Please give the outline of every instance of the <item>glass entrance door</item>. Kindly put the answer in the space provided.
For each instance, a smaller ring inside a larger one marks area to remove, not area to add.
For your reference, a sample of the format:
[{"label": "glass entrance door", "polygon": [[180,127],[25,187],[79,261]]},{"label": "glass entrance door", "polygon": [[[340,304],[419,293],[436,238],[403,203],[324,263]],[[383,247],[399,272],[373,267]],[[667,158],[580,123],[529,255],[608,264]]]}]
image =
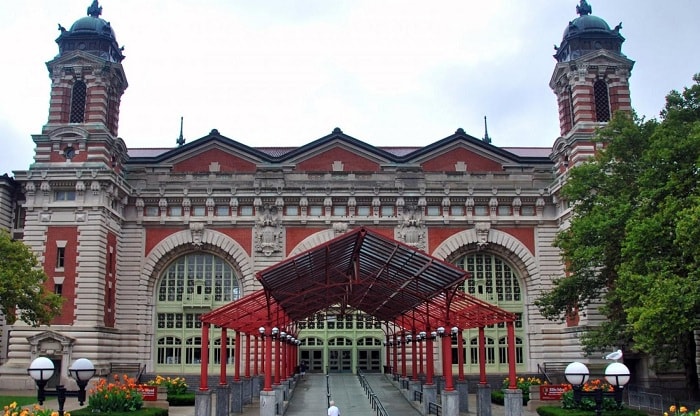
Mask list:
[{"label": "glass entrance door", "polygon": [[352,350],[329,350],[329,372],[352,372]]},{"label": "glass entrance door", "polygon": [[301,350],[301,361],[305,361],[307,364],[307,372],[316,372],[320,373],[324,371],[323,353],[323,349],[314,349],[312,350]]},{"label": "glass entrance door", "polygon": [[366,372],[380,372],[381,368],[381,350],[358,350],[358,368]]}]

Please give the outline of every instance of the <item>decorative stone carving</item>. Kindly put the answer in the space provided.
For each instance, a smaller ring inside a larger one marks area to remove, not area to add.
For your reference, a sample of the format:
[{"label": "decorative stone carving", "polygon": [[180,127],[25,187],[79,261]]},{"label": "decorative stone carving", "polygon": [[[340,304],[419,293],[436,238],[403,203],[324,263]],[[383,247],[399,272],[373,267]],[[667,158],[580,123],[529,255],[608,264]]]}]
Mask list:
[{"label": "decorative stone carving", "polygon": [[477,222],[475,225],[475,229],[477,236],[477,250],[481,250],[485,248],[488,244],[488,240],[491,226],[491,224],[487,222]]},{"label": "decorative stone carving", "polygon": [[203,234],[205,227],[204,223],[198,222],[194,222],[189,224],[190,231],[192,236],[192,243],[196,248],[201,248],[202,244],[202,240]]},{"label": "decorative stone carving", "polygon": [[255,238],[255,250],[262,253],[266,256],[270,256],[275,252],[281,251],[282,247],[282,228],[277,208],[265,205],[254,228]]},{"label": "decorative stone carving", "polygon": [[401,241],[410,246],[420,250],[427,251],[426,242],[427,242],[425,225],[422,218],[422,210],[414,206],[404,208],[403,215],[403,221],[395,228],[395,239]]},{"label": "decorative stone carving", "polygon": [[337,222],[332,224],[333,232],[334,230],[334,235],[337,236],[346,232],[347,232],[348,228],[348,224],[343,222]]}]

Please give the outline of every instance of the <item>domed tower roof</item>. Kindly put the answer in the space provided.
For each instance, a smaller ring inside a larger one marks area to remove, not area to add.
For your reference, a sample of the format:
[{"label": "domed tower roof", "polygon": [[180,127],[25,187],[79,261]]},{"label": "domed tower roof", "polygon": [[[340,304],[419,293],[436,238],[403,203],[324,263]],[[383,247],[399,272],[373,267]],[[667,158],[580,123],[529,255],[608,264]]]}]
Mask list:
[{"label": "domed tower roof", "polygon": [[562,41],[560,47],[555,47],[557,51],[554,56],[558,62],[573,60],[590,52],[603,49],[611,51],[621,55],[621,46],[625,39],[620,35],[619,31],[622,26],[620,22],[612,31],[606,21],[599,17],[592,15],[592,9],[586,0],[581,0],[576,10],[579,17],[570,22],[564,32]]},{"label": "domed tower roof", "polygon": [[119,63],[124,59],[124,55],[122,54],[117,42],[114,30],[108,22],[99,17],[102,12],[102,7],[99,5],[98,0],[94,0],[87,10],[87,16],[79,19],[73,23],[69,30],[60,25],[61,35],[55,40],[59,45],[59,57],[74,51],[83,51],[109,61]]}]

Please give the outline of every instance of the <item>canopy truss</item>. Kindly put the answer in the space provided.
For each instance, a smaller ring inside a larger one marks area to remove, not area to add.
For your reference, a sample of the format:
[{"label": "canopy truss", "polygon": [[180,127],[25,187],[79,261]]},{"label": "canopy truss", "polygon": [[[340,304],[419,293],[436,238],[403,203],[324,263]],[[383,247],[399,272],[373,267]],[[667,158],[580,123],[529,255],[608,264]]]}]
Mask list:
[{"label": "canopy truss", "polygon": [[364,312],[382,321],[391,322],[403,329],[432,329],[442,326],[457,326],[463,329],[515,321],[515,315],[464,293],[460,288],[467,276],[467,272],[421,251],[365,228],[360,228],[344,234],[317,247],[299,254],[257,273],[263,289],[201,316],[203,322],[247,333],[256,332],[259,326],[270,325],[286,327],[329,308],[341,308],[341,315],[346,308]]}]

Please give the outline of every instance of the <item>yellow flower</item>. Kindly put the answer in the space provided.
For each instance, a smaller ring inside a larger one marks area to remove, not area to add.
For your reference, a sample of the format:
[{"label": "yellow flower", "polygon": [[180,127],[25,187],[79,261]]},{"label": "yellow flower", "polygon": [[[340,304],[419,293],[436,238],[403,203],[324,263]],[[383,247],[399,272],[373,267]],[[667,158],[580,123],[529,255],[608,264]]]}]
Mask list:
[{"label": "yellow flower", "polygon": [[671,413],[675,413],[676,411],[676,407],[675,405],[671,405],[669,408],[669,410]]},{"label": "yellow flower", "polygon": [[680,412],[682,413],[686,413],[687,412],[687,408],[685,406],[681,406],[680,408]]}]

